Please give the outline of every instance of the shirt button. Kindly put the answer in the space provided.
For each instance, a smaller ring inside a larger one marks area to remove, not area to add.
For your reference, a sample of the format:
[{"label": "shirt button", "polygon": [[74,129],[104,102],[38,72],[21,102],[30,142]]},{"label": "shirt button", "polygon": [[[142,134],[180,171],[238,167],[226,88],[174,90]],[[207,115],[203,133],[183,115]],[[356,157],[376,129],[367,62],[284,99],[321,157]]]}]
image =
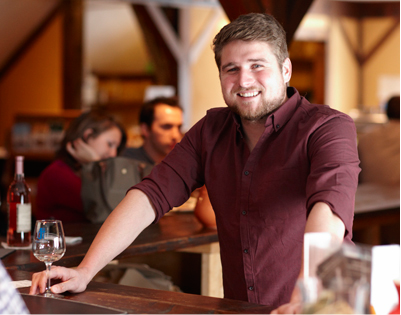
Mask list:
[{"label": "shirt button", "polygon": [[246,176],[249,175],[249,171],[245,171],[244,173]]},{"label": "shirt button", "polygon": [[247,254],[248,253],[248,249],[244,249],[244,253]]},{"label": "shirt button", "polygon": [[251,285],[248,289],[251,291],[254,289],[253,285],[252,287]]},{"label": "shirt button", "polygon": [[246,211],[242,211],[242,214],[245,215],[246,215],[247,212]]},{"label": "shirt button", "polygon": [[276,129],[279,129],[280,127],[280,125],[278,123],[276,126]]}]

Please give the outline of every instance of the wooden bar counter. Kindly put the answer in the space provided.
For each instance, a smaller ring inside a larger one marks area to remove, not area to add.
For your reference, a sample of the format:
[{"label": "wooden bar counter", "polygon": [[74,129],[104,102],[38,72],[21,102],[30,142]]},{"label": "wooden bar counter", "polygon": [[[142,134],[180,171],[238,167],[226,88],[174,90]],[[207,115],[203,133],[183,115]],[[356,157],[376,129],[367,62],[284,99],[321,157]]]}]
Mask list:
[{"label": "wooden bar counter", "polygon": [[[400,188],[397,184],[396,186],[381,185],[373,183],[365,183],[359,185],[355,197],[355,211],[353,228],[354,236],[353,241],[373,245],[380,245],[394,243],[399,244],[400,208]],[[383,239],[382,235],[385,231],[389,235],[387,239]]]},{"label": "wooden bar counter", "polygon": [[[215,314],[234,313],[257,314],[269,314],[273,308],[270,307],[241,301],[209,297],[198,295],[125,286],[115,284],[95,282],[91,281],[84,292],[76,294],[66,293],[60,303],[56,301],[47,301],[39,303],[43,298],[36,298],[36,301],[29,301],[30,297],[24,296],[29,292],[29,288],[20,288],[19,290],[23,296],[31,313],[35,314],[54,313],[66,313],[60,308],[65,301],[84,303],[75,305],[71,302],[68,310],[72,313],[71,308],[76,309],[75,313],[79,313],[83,314],[92,311],[89,306],[93,306],[110,308],[103,311],[94,309],[98,313],[110,313],[151,314],[165,313],[172,314]],[[23,280],[31,278],[31,273],[19,270],[9,270],[9,273],[13,280]]]},{"label": "wooden bar counter", "polygon": [[[201,293],[208,296],[223,297],[221,266],[219,252],[217,230],[205,228],[195,217],[193,213],[189,212],[173,212],[165,216],[156,224],[152,224],[143,231],[138,237],[129,247],[116,257],[117,260],[142,255],[176,250],[197,253],[202,256],[201,275]],[[67,249],[64,256],[61,260],[54,263],[54,265],[69,267],[75,267],[81,262],[102,224],[84,224],[64,224],[65,236],[81,236],[83,239],[81,243],[73,245],[67,245]],[[8,270],[42,271],[44,267],[43,263],[39,261],[35,258],[30,250],[16,250],[15,252],[3,258],[2,261]],[[5,236],[0,241],[5,242]]]}]

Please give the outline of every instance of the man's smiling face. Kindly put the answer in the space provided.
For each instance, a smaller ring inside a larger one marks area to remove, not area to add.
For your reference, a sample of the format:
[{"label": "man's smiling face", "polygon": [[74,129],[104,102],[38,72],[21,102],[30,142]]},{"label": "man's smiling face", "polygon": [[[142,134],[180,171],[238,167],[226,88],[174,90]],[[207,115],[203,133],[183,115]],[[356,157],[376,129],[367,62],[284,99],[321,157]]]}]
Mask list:
[{"label": "man's smiling face", "polygon": [[279,65],[268,43],[259,41],[248,41],[236,40],[226,45],[222,50],[220,77],[223,96],[225,101],[229,108],[239,115],[243,119],[251,121],[257,121],[265,117],[279,107],[287,99],[286,92],[286,88],[291,76],[291,63],[288,58],[284,61],[283,65]]}]

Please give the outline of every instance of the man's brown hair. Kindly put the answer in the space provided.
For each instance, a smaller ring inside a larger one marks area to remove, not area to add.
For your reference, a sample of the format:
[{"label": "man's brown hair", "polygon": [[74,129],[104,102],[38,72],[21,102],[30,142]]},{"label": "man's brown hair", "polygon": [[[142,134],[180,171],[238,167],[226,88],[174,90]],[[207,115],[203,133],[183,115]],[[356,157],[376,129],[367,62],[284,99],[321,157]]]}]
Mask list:
[{"label": "man's brown hair", "polygon": [[282,65],[285,59],[289,57],[286,40],[286,34],[280,23],[272,16],[268,14],[256,13],[249,13],[251,14],[242,15],[227,25],[223,27],[213,40],[213,48],[215,55],[215,60],[220,73],[222,48],[229,43],[236,40],[251,41],[256,41],[267,42],[270,46],[277,59],[279,65]]}]

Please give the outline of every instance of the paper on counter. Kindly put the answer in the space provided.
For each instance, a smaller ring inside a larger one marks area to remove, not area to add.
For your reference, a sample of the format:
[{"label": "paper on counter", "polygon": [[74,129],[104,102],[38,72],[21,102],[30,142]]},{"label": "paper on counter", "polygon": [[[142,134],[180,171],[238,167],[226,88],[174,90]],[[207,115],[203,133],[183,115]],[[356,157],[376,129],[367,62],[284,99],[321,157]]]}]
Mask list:
[{"label": "paper on counter", "polygon": [[23,280],[19,281],[12,281],[12,283],[16,289],[20,288],[29,287],[31,286],[32,282],[33,281],[27,280]]},{"label": "paper on counter", "polygon": [[[82,242],[83,238],[79,236],[77,237],[70,237],[66,236],[65,239],[66,244],[69,245],[73,245]],[[2,247],[7,249],[26,250],[30,250],[32,249],[32,245],[30,245],[22,247],[10,246],[5,242],[1,242]]]},{"label": "paper on counter", "polygon": [[77,244],[81,242],[82,242],[83,238],[79,236],[80,237],[70,237],[66,236],[65,239],[66,244],[69,245]]},{"label": "paper on counter", "polygon": [[6,244],[8,243],[4,242],[1,242],[2,247],[7,249],[11,249],[26,250],[30,250],[32,249],[32,245],[30,245],[22,247],[10,246]]}]

